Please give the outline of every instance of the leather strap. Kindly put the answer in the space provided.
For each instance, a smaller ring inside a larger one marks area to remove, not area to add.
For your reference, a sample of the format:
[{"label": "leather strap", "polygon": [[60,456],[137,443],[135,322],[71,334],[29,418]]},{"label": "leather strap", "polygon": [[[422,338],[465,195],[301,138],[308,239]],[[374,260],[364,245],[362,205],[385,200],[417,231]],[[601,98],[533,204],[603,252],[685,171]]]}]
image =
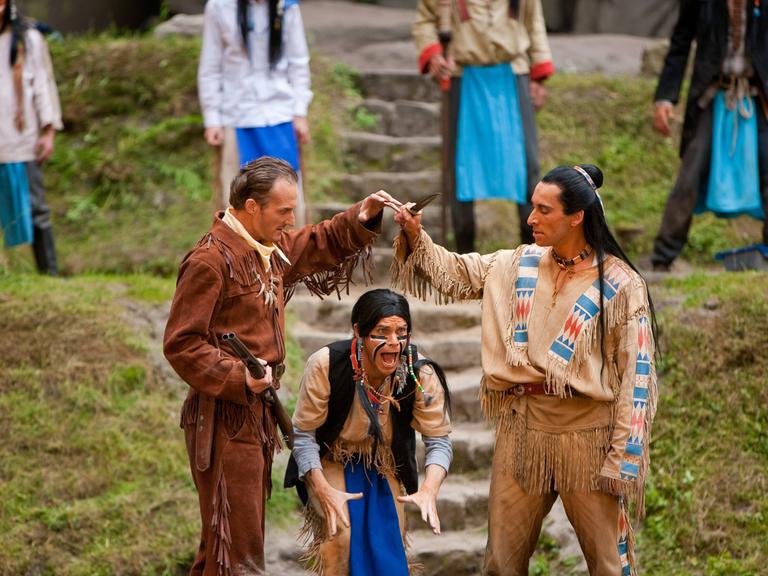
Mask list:
[{"label": "leather strap", "polygon": [[[508,393],[518,396],[534,395],[557,396],[557,393],[553,387],[549,386],[544,382],[537,383],[527,383],[515,385],[508,389]],[[565,397],[582,397],[586,398],[587,396],[577,391],[570,386],[566,386],[565,391]]]},{"label": "leather strap", "polygon": [[215,399],[203,394],[199,394],[197,419],[196,426],[196,466],[199,471],[205,471],[210,467],[212,450],[214,426],[215,406]]}]

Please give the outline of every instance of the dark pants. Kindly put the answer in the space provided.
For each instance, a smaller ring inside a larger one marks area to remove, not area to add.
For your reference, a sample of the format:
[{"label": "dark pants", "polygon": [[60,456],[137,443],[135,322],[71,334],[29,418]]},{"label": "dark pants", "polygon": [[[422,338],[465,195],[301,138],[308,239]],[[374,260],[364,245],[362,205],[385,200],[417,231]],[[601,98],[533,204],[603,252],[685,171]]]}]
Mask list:
[{"label": "dark pants", "polygon": [[[708,181],[710,169],[713,111],[711,104],[707,109],[701,111],[694,135],[683,156],[676,182],[667,200],[660,229],[655,240],[651,259],[654,264],[669,265],[680,254],[686,243],[699,193]],[[768,209],[768,123],[758,105],[756,109],[758,129],[759,180],[762,199],[764,209]],[[763,230],[763,243],[768,244],[768,219],[765,219]]]},{"label": "dark pants", "polygon": [[[516,75],[518,98],[523,125],[526,156],[527,182],[527,203],[517,205],[520,222],[520,237],[521,243],[529,244],[533,242],[532,230],[526,221],[531,211],[530,199],[540,176],[537,136],[533,107],[530,97],[528,75]],[[457,252],[466,253],[475,251],[476,227],[473,201],[460,201],[456,199],[455,161],[453,168],[450,172],[451,216]],[[453,78],[451,82],[450,97],[450,110],[449,157],[455,160],[461,85],[461,78]]]},{"label": "dark pants", "polygon": [[33,250],[37,268],[40,273],[57,276],[58,271],[53,232],[50,216],[50,209],[45,200],[41,166],[35,161],[25,163],[28,178],[33,222]]}]

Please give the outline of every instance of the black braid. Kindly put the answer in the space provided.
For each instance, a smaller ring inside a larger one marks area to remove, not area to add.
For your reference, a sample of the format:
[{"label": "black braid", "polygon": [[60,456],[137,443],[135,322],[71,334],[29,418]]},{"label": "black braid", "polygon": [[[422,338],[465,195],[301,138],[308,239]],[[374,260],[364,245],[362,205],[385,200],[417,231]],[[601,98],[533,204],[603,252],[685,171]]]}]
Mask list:
[{"label": "black braid", "polygon": [[25,34],[28,27],[26,22],[18,12],[15,0],[9,0],[6,7],[0,27],[0,32],[4,32],[10,24],[12,36],[11,38],[10,65],[14,66],[18,60],[19,50],[19,45],[25,45]]},{"label": "black braid", "polygon": [[280,59],[282,52],[282,32],[283,16],[282,12],[278,11],[278,4],[280,0],[269,0],[268,16],[270,25],[269,34],[269,58],[270,68],[274,69]]},{"label": "black braid", "polygon": [[237,21],[244,47],[250,59],[250,48],[248,40],[249,34],[248,9],[249,0],[237,0]]},{"label": "black braid", "polygon": [[[268,0],[269,41],[268,56],[270,68],[274,69],[282,55],[283,42],[282,41],[282,32],[283,16],[282,11],[277,10],[280,0]],[[250,59],[250,46],[248,40],[250,30],[249,29],[248,12],[249,0],[238,0],[237,9],[237,21],[244,47]]]}]

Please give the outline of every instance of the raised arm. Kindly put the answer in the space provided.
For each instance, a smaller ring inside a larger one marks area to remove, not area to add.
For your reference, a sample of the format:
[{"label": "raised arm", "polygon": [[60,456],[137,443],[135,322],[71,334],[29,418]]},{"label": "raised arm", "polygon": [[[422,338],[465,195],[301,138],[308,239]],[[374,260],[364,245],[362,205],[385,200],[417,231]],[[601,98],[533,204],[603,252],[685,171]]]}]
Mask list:
[{"label": "raised arm", "polygon": [[434,289],[438,303],[482,298],[485,277],[494,259],[494,255],[481,255],[477,253],[463,254],[453,253],[434,243],[428,234],[420,226],[421,215],[412,215],[404,205],[397,214],[396,220],[402,229],[401,233],[395,240],[391,277],[393,286],[425,300]]},{"label": "raised arm", "polygon": [[385,205],[399,206],[399,203],[384,191],[378,191],[350,208],[319,224],[307,225],[297,230],[284,233],[279,243],[291,263],[284,277],[285,284],[289,286],[303,281],[310,290],[317,294],[326,295],[348,282],[352,272],[367,248],[377,236],[381,229],[381,213]]}]

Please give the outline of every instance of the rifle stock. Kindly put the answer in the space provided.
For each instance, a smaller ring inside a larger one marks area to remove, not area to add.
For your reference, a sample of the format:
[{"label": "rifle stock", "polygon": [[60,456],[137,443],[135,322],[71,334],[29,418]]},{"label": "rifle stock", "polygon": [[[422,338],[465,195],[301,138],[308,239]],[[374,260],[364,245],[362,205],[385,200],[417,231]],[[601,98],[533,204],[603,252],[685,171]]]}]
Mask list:
[{"label": "rifle stock", "polygon": [[[263,392],[264,398],[269,406],[277,422],[279,428],[282,434],[282,438],[287,447],[292,450],[294,438],[292,422],[290,417],[279,398],[274,387],[270,386]],[[259,379],[263,378],[266,372],[263,365],[259,361],[248,349],[234,332],[229,332],[224,334],[221,338],[242,361],[250,373],[255,379]]]}]

